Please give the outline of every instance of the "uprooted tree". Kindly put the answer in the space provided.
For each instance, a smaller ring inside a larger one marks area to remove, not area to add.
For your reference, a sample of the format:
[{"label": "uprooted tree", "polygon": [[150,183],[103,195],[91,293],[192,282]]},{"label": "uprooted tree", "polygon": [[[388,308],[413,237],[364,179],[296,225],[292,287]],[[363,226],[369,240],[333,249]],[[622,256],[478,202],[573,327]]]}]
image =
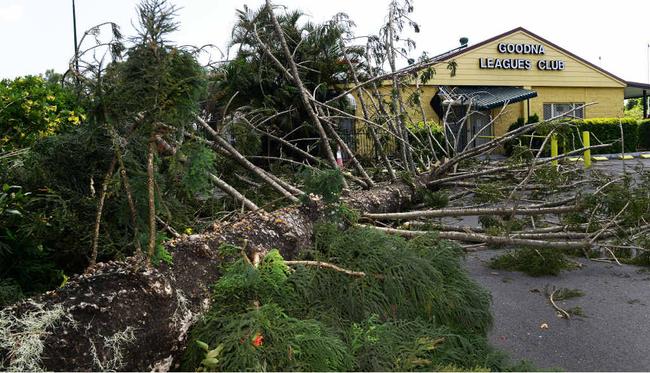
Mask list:
[{"label": "uprooted tree", "polygon": [[[365,45],[357,45],[351,22],[343,14],[322,25],[302,24],[300,13],[280,12],[269,1],[256,12],[245,7],[233,32],[234,58],[202,68],[195,57],[205,49],[177,47],[166,38],[175,29],[174,10],[163,1],[144,1],[140,9],[140,34],[125,46],[116,24],[103,24],[86,33],[64,81],[73,86],[88,110],[88,123],[36,145],[24,162],[12,165],[12,172],[30,174],[23,184],[37,186],[47,177],[56,193],[81,201],[70,208],[83,234],[73,231],[89,249],[86,270],[58,289],[0,310],[0,364],[14,370],[168,370],[179,366],[191,327],[212,307],[211,287],[223,273],[231,282],[236,270],[261,276],[232,308],[219,302],[215,324],[203,320],[224,333],[239,328],[217,318],[230,313],[254,311],[270,320],[281,319],[287,329],[325,335],[328,350],[341,353],[310,365],[294,365],[295,369],[323,370],[440,368],[429,357],[438,346],[463,345],[462,335],[443,328],[459,321],[441,311],[434,294],[424,294],[432,302],[407,306],[433,308],[414,317],[438,321],[415,348],[421,351],[396,365],[354,365],[336,336],[328,334],[330,324],[285,318],[284,311],[305,317],[317,317],[281,298],[288,282],[316,291],[303,270],[311,268],[313,277],[326,272],[344,276],[350,288],[365,280],[373,290],[395,286],[405,267],[423,270],[416,257],[397,273],[335,252],[315,253],[313,238],[327,221],[337,230],[356,229],[368,240],[384,233],[418,239],[409,244],[397,239],[381,252],[365,253],[376,262],[385,263],[398,246],[431,256],[430,246],[449,253],[442,239],[460,242],[467,251],[486,246],[532,247],[591,252],[637,251],[646,259],[650,195],[642,186],[649,174],[635,171],[613,176],[566,166],[556,167],[552,162],[583,151],[582,147],[555,158],[542,158],[552,135],[568,130],[560,119],[526,124],[475,147],[460,147],[456,135],[444,131],[448,117],[442,118],[442,132],[430,124],[420,100],[421,85],[434,78],[434,68],[455,68],[454,63],[425,57],[399,70],[395,61],[409,50],[400,44],[405,26],[419,28],[410,18],[411,3],[391,2],[385,27]],[[365,304],[380,321],[336,313],[356,332],[376,330],[372,323],[394,318],[391,331],[405,335],[425,327],[400,320],[401,306],[388,294],[385,301]],[[219,346],[202,344],[206,359],[187,358],[204,369],[244,369],[224,356],[249,345],[248,339]],[[492,162],[486,156],[510,142],[534,132],[545,137],[538,150],[521,149],[506,162]],[[342,128],[346,120],[364,123],[372,143],[371,156],[358,150]],[[483,296],[473,290],[459,298],[458,306],[470,313],[473,301],[485,305]],[[450,217],[479,217],[481,227],[448,223]],[[478,334],[488,327],[490,318],[480,314],[476,325],[463,325]],[[227,297],[234,289],[221,282],[216,296]],[[246,335],[256,348],[263,344],[263,334]],[[289,345],[289,361],[300,361],[300,352]],[[110,41],[99,40],[102,27],[111,28]],[[65,162],[69,172],[55,171],[55,162]],[[347,171],[341,169],[337,152],[347,161]],[[302,302],[329,307],[303,295]],[[204,228],[200,235],[185,230],[191,226]],[[307,351],[322,347],[295,342]],[[239,259],[235,267],[223,267],[232,258]],[[46,175],[27,172],[51,167]],[[468,362],[485,367],[490,363],[476,359]],[[460,120],[462,126],[472,113],[469,109]],[[269,365],[268,369],[283,369],[292,365]],[[413,282],[416,290],[432,285]],[[56,202],[47,202],[43,208],[57,208]],[[361,116],[351,107],[354,96]],[[442,359],[437,364],[460,364]],[[20,211],[10,205],[2,211]]]}]

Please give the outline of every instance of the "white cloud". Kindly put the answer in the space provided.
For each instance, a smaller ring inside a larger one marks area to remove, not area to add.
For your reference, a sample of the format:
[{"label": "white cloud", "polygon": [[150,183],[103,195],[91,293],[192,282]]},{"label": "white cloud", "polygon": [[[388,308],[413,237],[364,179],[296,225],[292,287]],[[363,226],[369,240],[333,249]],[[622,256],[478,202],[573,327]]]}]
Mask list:
[{"label": "white cloud", "polygon": [[5,23],[14,23],[19,21],[22,17],[24,13],[24,8],[23,4],[16,3],[11,5],[5,6],[0,7],[0,22]]}]

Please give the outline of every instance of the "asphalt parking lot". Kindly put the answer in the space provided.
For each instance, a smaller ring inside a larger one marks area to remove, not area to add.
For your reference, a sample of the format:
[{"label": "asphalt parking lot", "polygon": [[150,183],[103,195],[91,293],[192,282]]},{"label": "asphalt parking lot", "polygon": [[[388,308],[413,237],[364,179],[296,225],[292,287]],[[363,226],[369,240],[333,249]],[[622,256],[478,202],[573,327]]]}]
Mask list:
[{"label": "asphalt parking lot", "polygon": [[[588,371],[650,371],[650,268],[625,265],[621,266],[578,259],[584,266],[580,269],[562,272],[559,276],[531,277],[518,272],[498,271],[491,269],[485,265],[490,258],[501,253],[493,250],[467,254],[466,267],[472,277],[492,293],[494,325],[489,337],[492,345],[508,353],[513,360],[529,360],[538,368],[543,370]],[[584,292],[583,296],[559,302],[560,307],[567,308],[580,306],[584,313],[584,317],[575,316],[568,320],[559,318],[544,293],[544,288],[563,288],[578,289]]]},{"label": "asphalt parking lot", "polygon": [[[590,371],[650,371],[650,268],[625,265],[621,266],[578,259],[584,266],[580,269],[562,272],[558,277],[549,276],[534,278],[518,272],[498,271],[489,268],[486,264],[491,258],[503,252],[490,250],[467,254],[466,267],[472,277],[492,293],[494,325],[489,337],[494,346],[508,353],[513,360],[528,360],[541,370]],[[593,161],[591,170],[620,175],[642,169],[650,171],[650,159],[640,159],[638,152],[632,160],[619,160],[616,155],[611,155],[608,161]],[[559,317],[544,293],[547,287],[578,289],[584,292],[583,296],[560,302],[560,306],[565,308],[580,307],[584,312],[584,317],[575,316],[568,320]],[[463,223],[470,225],[479,223],[467,217]]]}]

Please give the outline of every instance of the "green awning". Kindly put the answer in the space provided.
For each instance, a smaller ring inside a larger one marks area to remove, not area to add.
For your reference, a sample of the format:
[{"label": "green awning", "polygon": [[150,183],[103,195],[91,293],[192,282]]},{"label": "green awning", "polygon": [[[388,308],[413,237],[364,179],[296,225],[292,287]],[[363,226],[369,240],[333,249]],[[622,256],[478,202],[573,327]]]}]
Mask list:
[{"label": "green awning", "polygon": [[464,86],[452,87],[447,86],[441,87],[438,94],[442,96],[443,100],[452,100],[454,104],[470,105],[477,110],[486,110],[495,108],[532,98],[537,97],[537,92],[521,88],[515,87],[483,86]]}]

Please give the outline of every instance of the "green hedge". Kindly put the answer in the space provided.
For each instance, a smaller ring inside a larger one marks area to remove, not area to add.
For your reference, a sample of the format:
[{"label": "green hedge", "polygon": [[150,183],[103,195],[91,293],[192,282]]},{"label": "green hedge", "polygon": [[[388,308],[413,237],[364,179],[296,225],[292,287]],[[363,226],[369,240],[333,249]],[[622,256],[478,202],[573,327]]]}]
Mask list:
[{"label": "green hedge", "polygon": [[613,143],[610,147],[596,149],[592,150],[592,154],[621,153],[621,130],[619,124],[623,127],[624,143],[624,152],[636,152],[639,141],[639,125],[637,120],[633,118],[592,118],[592,119],[573,120],[571,123],[578,127],[580,131],[589,131],[591,134],[591,145]]},{"label": "green hedge", "polygon": [[650,150],[650,119],[639,120],[639,132],[638,136],[639,138],[639,142],[638,146],[639,150]]},{"label": "green hedge", "polygon": [[[582,131],[589,131],[591,135],[591,146],[611,143],[611,146],[591,150],[593,154],[615,154],[621,152],[621,125],[623,129],[625,152],[634,152],[641,149],[650,150],[650,119],[640,121],[633,118],[591,118],[566,121],[556,128],[561,153],[582,147]],[[518,144],[527,146],[531,144],[529,137],[512,141],[504,145],[506,155],[511,156],[514,145]],[[542,126],[532,134],[542,136],[547,134],[550,127]],[[534,138],[531,145],[535,150],[542,145],[542,139]],[[524,125],[521,118],[510,126],[509,131]],[[548,153],[549,145],[547,142],[544,152]]]}]

